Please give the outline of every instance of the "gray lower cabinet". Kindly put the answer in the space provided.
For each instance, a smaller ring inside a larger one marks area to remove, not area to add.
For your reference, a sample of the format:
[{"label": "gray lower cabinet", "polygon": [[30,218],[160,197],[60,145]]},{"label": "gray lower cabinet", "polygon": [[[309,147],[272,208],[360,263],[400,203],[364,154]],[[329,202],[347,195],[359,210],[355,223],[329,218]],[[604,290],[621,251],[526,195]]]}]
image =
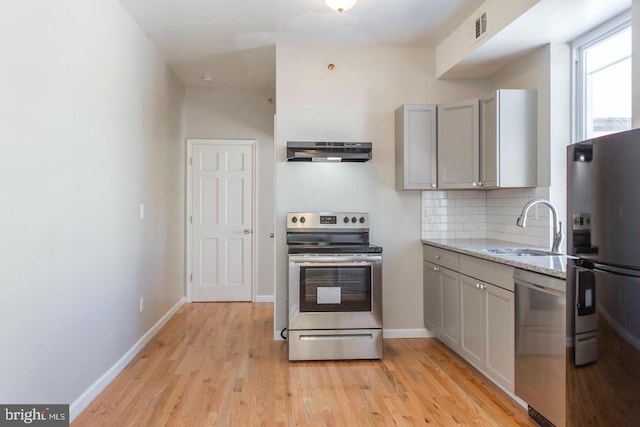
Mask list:
[{"label": "gray lower cabinet", "polygon": [[451,348],[457,350],[460,346],[460,292],[459,275],[457,272],[446,269],[442,269],[441,273],[442,283],[442,333],[441,340]]},{"label": "gray lower cabinet", "polygon": [[485,359],[485,351],[486,335],[484,291],[483,284],[476,279],[464,275],[460,275],[461,289],[461,315],[462,319],[461,344],[461,353],[468,361],[481,370]]},{"label": "gray lower cabinet", "polygon": [[515,344],[514,325],[515,320],[514,315],[513,268],[497,263],[430,246],[423,245],[424,311],[424,324],[437,338],[468,361],[492,380],[509,392],[514,393],[514,348]]},{"label": "gray lower cabinet", "polygon": [[509,391],[514,392],[515,358],[515,337],[514,292],[486,283],[485,298],[486,320],[487,329],[486,334],[486,349],[485,372],[489,377]]},{"label": "gray lower cabinet", "polygon": [[442,329],[442,278],[441,267],[425,261],[423,264],[423,280],[424,284],[423,295],[424,325],[437,336]]},{"label": "gray lower cabinet", "polygon": [[514,293],[494,285],[480,281],[474,278],[460,274],[461,288],[461,336],[460,351],[462,356],[496,382],[500,384],[509,391],[514,392],[514,313]]},{"label": "gray lower cabinet", "polygon": [[425,245],[423,249],[424,313],[424,324],[437,338],[455,351],[459,351],[460,341],[460,286],[458,268],[458,253]]},{"label": "gray lower cabinet", "polygon": [[454,350],[459,349],[460,335],[460,318],[459,299],[460,291],[458,273],[444,267],[424,261],[423,265],[424,277],[424,324],[435,336]]}]

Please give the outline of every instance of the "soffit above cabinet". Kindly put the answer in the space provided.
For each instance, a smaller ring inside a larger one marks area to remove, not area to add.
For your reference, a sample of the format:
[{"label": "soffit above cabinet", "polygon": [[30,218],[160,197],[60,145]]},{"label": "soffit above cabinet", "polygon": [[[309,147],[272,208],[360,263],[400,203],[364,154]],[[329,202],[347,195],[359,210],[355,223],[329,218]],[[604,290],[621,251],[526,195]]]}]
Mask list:
[{"label": "soffit above cabinet", "polygon": [[[504,66],[542,46],[550,42],[569,42],[598,25],[631,8],[631,0],[488,0],[436,48],[436,77],[444,79],[486,78],[492,75]],[[476,33],[477,24],[480,30]]]}]

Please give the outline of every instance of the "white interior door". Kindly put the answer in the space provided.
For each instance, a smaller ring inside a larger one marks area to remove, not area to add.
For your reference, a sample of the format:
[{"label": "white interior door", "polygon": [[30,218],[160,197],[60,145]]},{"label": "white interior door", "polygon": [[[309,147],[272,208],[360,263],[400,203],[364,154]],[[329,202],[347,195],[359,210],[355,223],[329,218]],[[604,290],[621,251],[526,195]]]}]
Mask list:
[{"label": "white interior door", "polygon": [[211,141],[207,143],[193,143],[191,153],[191,201],[192,205],[191,234],[191,257],[192,261],[191,300],[196,301],[252,301],[252,270],[253,183],[254,143],[245,141]]}]

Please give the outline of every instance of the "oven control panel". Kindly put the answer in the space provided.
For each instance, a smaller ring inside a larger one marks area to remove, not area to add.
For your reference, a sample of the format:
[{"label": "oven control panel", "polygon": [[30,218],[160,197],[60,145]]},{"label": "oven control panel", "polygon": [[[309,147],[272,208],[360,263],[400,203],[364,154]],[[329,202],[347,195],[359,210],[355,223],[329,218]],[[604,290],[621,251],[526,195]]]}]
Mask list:
[{"label": "oven control panel", "polygon": [[315,229],[319,228],[330,229],[369,229],[369,222],[368,213],[360,212],[324,213],[313,213],[289,212],[287,215],[287,229],[300,229],[311,228]]},{"label": "oven control panel", "polygon": [[320,224],[329,224],[329,225],[333,224],[337,224],[337,216],[335,215],[320,215],[319,220],[320,220]]}]

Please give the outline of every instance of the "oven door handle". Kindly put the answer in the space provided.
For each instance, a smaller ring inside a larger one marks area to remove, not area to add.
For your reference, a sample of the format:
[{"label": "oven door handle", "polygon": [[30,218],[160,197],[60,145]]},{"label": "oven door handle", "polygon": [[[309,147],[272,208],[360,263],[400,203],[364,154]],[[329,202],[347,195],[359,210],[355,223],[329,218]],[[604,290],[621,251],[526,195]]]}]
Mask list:
[{"label": "oven door handle", "polygon": [[342,266],[346,264],[370,265],[382,263],[382,257],[378,255],[379,256],[342,256],[338,257],[332,256],[333,257],[313,256],[290,256],[289,261],[296,264],[320,266]]},{"label": "oven door handle", "polygon": [[302,267],[347,267],[372,266],[377,263],[371,262],[362,262],[356,261],[358,262],[338,263],[321,263],[311,262],[295,263],[295,265]]}]

